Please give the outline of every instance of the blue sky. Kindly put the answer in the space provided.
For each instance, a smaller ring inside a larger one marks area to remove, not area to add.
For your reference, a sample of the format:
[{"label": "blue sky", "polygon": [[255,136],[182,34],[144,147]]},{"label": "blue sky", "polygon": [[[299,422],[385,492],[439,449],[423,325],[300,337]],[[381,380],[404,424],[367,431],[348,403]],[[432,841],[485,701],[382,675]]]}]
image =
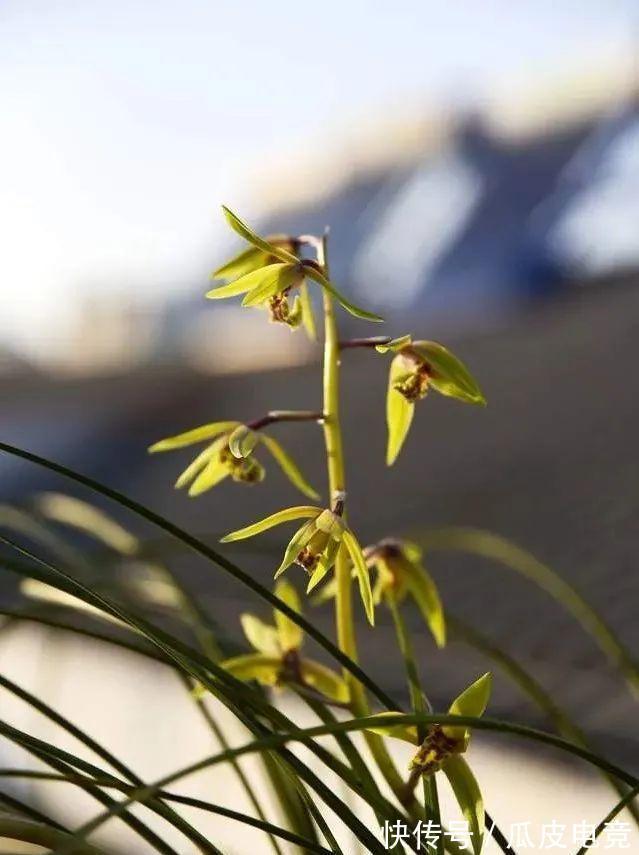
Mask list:
[{"label": "blue sky", "polygon": [[134,288],[149,294],[192,285],[203,273],[220,233],[218,203],[228,200],[250,216],[260,206],[245,175],[267,168],[274,158],[321,147],[358,124],[404,112],[407,104],[473,105],[501,86],[526,88],[540,78],[591,68],[636,51],[638,10],[635,0],[492,0],[353,2],[208,2],[199,0],[5,0],[0,5],[0,133],[4,155],[0,164],[3,279],[7,282],[0,319],[0,339],[38,350],[54,335],[63,335],[68,308],[93,290],[119,291]]}]

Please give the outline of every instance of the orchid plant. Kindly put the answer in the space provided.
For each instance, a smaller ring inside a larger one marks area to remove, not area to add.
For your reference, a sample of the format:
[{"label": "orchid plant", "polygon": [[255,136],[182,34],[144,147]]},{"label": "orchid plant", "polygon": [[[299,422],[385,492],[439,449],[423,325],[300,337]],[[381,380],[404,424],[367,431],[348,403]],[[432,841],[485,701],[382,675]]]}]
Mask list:
[{"label": "orchid plant", "polygon": [[[0,736],[37,761],[37,766],[0,768],[0,838],[58,855],[109,855],[124,851],[177,855],[185,851],[225,855],[225,843],[180,811],[184,807],[257,832],[275,854],[343,855],[346,832],[353,852],[387,853],[384,830],[396,829],[393,851],[423,855],[486,855],[488,838],[505,855],[517,854],[487,810],[472,766],[471,735],[478,728],[517,736],[567,753],[595,766],[618,795],[615,805],[576,854],[585,855],[625,808],[639,827],[639,777],[594,752],[577,723],[518,661],[445,608],[427,564],[434,550],[460,550],[502,564],[554,597],[587,631],[623,677],[634,697],[639,696],[639,668],[635,657],[575,588],[525,551],[490,532],[453,528],[418,535],[419,543],[381,530],[373,543],[364,544],[349,512],[360,499],[347,493],[340,413],[340,365],[352,348],[365,348],[375,361],[390,359],[386,407],[387,435],[386,463],[393,466],[404,446],[418,405],[432,391],[466,404],[485,405],[484,395],[463,362],[441,344],[408,335],[339,339],[337,325],[338,308],[363,321],[378,323],[382,318],[350,302],[332,282],[327,255],[327,235],[258,235],[225,207],[226,221],[245,243],[240,253],[215,272],[210,300],[241,297],[244,307],[265,309],[272,321],[316,339],[316,288],[323,308],[323,399],[314,410],[273,410],[252,420],[213,421],[152,444],[151,453],[200,448],[176,480],[194,498],[210,490],[263,483],[271,460],[311,504],[291,505],[223,536],[226,545],[291,525],[274,561],[263,551],[275,579],[271,590],[211,545],[125,495],[63,465],[0,441],[0,451],[89,489],[161,531],[175,548],[187,549],[271,606],[273,622],[248,612],[239,617],[249,648],[240,651],[213,619],[204,598],[193,595],[173,567],[167,543],[146,542],[104,511],[78,497],[49,492],[34,496],[26,507],[0,504],[1,570],[18,575],[23,603],[2,609],[4,634],[16,623],[38,624],[131,653],[175,674],[216,742],[217,750],[154,781],[143,780],[124,760],[23,685],[0,672],[0,687],[56,726],[42,738],[0,718]],[[553,724],[553,733],[484,716],[493,683],[490,672],[476,678],[440,713],[422,689],[423,640],[432,638],[434,656],[454,637],[488,657]],[[405,674],[411,709],[405,710],[360,665],[356,611],[360,609],[371,627],[380,613],[391,620]],[[318,492],[272,432],[283,422],[321,425],[327,466],[327,490]],[[75,827],[45,812],[46,799],[31,805],[20,789],[8,791],[10,779],[54,781],[98,804],[98,813]],[[183,777],[222,766],[235,776],[250,807],[247,811],[174,790]],[[467,846],[442,821],[439,798],[441,785],[450,786],[470,836]],[[126,826],[134,844],[110,848],[93,834],[115,816]],[[334,609],[334,641],[305,615],[304,597],[311,606]],[[175,714],[159,698],[139,706],[149,717]],[[249,739],[239,745],[218,714],[223,708]],[[408,605],[420,614],[418,650],[404,616]],[[247,774],[239,759],[256,754],[263,778]],[[392,752],[399,739],[411,747],[408,762],[400,766]],[[254,850],[238,837],[227,853]],[[300,726],[299,711],[310,711],[316,724]],[[61,730],[69,736],[62,747],[49,740]],[[264,807],[264,779],[276,800]],[[407,832],[411,827],[429,830],[423,838]],[[83,745],[82,757],[72,753],[75,741]],[[316,657],[318,648],[332,660],[327,664]],[[148,824],[148,813],[163,826]],[[269,816],[277,805],[280,821]]]},{"label": "orchid plant", "polygon": [[[190,486],[189,495],[196,496],[228,477],[248,485],[263,481],[264,470],[253,454],[260,444],[267,446],[295,487],[308,496],[318,498],[294,461],[264,429],[281,421],[316,422],[323,426],[328,469],[328,502],[326,506],[292,506],[222,537],[225,544],[251,537],[281,524],[304,520],[285,547],[279,567],[273,569],[275,580],[294,563],[305,572],[307,595],[324,583],[316,602],[334,598],[338,644],[344,653],[357,662],[351,584],[355,578],[367,620],[373,626],[375,606],[385,601],[398,608],[408,593],[415,600],[438,647],[446,645],[445,617],[437,588],[421,561],[421,554],[417,546],[386,538],[364,549],[346,520],[347,500],[343,446],[339,412],[339,371],[342,352],[360,346],[391,357],[387,397],[387,465],[395,463],[410,428],[416,403],[432,389],[464,403],[486,404],[480,388],[461,360],[440,343],[413,339],[411,335],[338,340],[335,304],[360,319],[378,323],[383,319],[347,300],[330,279],[327,255],[327,236],[258,235],[225,206],[223,212],[230,226],[249,246],[215,272],[212,278],[226,280],[205,295],[212,300],[242,297],[243,307],[267,308],[271,322],[303,328],[312,339],[317,333],[309,285],[320,288],[324,312],[324,401],[318,412],[273,411],[252,422],[222,421],[200,426],[152,445],[150,452],[169,451],[200,442],[209,443],[179,477],[176,487]],[[257,622],[252,615],[241,618],[245,634],[256,652],[228,660],[225,665],[235,676],[268,685],[308,683],[322,695],[326,703],[346,700],[352,712],[364,716],[370,712],[363,685],[346,672],[343,680],[319,672],[317,664],[298,658],[298,637],[292,645],[281,632]],[[397,798],[418,816],[421,809],[436,814],[436,799],[422,809],[413,794],[418,777],[431,776],[436,765],[414,760],[406,782],[396,768],[378,732],[369,731],[368,743],[375,760]],[[479,789],[467,763],[456,759],[456,746],[445,767],[463,814],[473,817],[474,849],[476,855],[481,851],[484,817]],[[429,753],[436,733],[440,744],[451,742],[445,731],[432,731],[417,744],[417,759]],[[299,611],[297,596],[277,582],[276,591]],[[378,575],[373,588],[370,579],[371,569]],[[486,677],[480,686],[490,686]],[[484,689],[484,707],[489,698]]]}]

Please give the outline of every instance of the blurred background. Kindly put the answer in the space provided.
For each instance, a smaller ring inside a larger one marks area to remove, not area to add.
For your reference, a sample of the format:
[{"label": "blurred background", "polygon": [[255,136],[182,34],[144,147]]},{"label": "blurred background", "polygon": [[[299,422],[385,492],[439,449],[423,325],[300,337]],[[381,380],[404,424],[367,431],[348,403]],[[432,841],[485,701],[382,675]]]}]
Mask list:
[{"label": "blurred background", "polygon": [[[208,538],[298,500],[293,489],[271,466],[265,483],[256,489],[228,483],[194,501],[171,488],[192,452],[147,458],[150,442],[211,420],[255,418],[271,408],[318,408],[320,351],[300,333],[267,323],[263,312],[204,300],[210,272],[241,247],[219,212],[225,202],[259,232],[319,233],[328,225],[334,282],[358,303],[385,316],[384,330],[340,314],[343,335],[404,334],[443,340],[470,366],[490,402],[484,412],[433,396],[420,406],[406,448],[392,471],[384,468],[386,360],[359,350],[344,358],[344,415],[352,521],[364,541],[451,525],[483,527],[522,545],[576,586],[636,652],[639,409],[635,373],[639,350],[639,9],[633,0],[401,2],[246,3],[5,0],[0,7],[0,140],[2,307],[0,314],[1,438],[91,475]],[[447,605],[517,657],[614,759],[639,761],[635,708],[626,688],[588,637],[549,597],[492,562],[437,552],[430,563]],[[181,556],[180,572],[228,631],[251,598],[221,574]],[[443,705],[484,665],[462,646],[434,659],[430,641],[421,637],[428,692]],[[89,496],[34,467],[2,455],[0,488],[3,507],[31,508],[35,492],[53,489]],[[361,623],[366,667],[399,698],[404,691],[384,615],[374,636]],[[273,428],[319,487],[325,484],[321,437],[311,425]],[[491,713],[547,724],[504,680],[498,683]],[[257,546],[227,551],[267,584],[273,567]],[[14,638],[10,631],[2,659],[15,664],[18,649],[52,657],[50,644]],[[7,604],[22,603],[14,578],[3,573],[0,594]],[[158,536],[112,506],[109,511],[141,537]],[[51,660],[72,674],[72,651]],[[274,560],[282,543],[275,537],[263,539]],[[117,725],[124,735],[131,724],[122,708]],[[330,614],[317,613],[322,628],[331,629]],[[596,792],[604,813],[611,796]]]}]

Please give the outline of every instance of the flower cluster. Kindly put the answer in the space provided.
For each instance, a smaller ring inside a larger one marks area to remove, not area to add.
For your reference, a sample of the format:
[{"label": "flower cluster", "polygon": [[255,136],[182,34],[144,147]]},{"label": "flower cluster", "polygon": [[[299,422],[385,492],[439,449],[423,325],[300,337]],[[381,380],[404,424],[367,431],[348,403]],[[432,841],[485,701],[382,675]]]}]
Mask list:
[{"label": "flower cluster", "polygon": [[284,236],[276,236],[269,239],[260,237],[227,208],[223,207],[224,213],[232,229],[252,246],[213,273],[212,279],[231,280],[225,285],[219,286],[209,291],[206,296],[210,299],[222,299],[243,295],[242,305],[246,307],[267,307],[272,321],[288,324],[292,329],[303,323],[310,337],[315,338],[315,324],[306,281],[312,280],[333,296],[341,306],[358,318],[380,322],[381,318],[355,305],[346,299],[324,275],[317,262],[299,258],[295,253],[299,246],[299,240]]},{"label": "flower cluster", "polygon": [[408,335],[375,347],[379,353],[394,353],[390,369],[386,408],[388,432],[387,464],[392,465],[399,454],[412,423],[415,403],[425,397],[431,388],[443,395],[468,403],[485,405],[486,401],[477,383],[460,360],[440,343],[429,341],[412,341],[412,337]]},{"label": "flower cluster", "polygon": [[[223,667],[240,680],[255,680],[265,686],[293,686],[313,689],[331,701],[343,704],[349,700],[348,688],[341,677],[329,668],[313,660],[301,656],[300,652],[304,639],[302,630],[283,613],[274,609],[274,625],[266,624],[254,615],[246,613],[241,616],[241,624],[247,639],[256,652],[234,657],[222,663]],[[301,605],[297,594],[292,585],[284,580],[279,580],[275,587],[275,594],[297,612],[301,614]]]},{"label": "flower cluster", "polygon": [[253,430],[237,421],[222,421],[204,425],[172,437],[161,440],[148,448],[151,453],[170,451],[205,442],[209,443],[179,476],[174,486],[179,489],[189,486],[188,496],[196,496],[210,489],[228,477],[237,482],[254,484],[262,481],[266,474],[262,464],[252,454],[258,444],[262,444],[271,454],[289,480],[303,493],[312,499],[318,499],[319,495],[303,476],[298,466],[279,443],[271,437]]},{"label": "flower cluster", "polygon": [[308,520],[292,537],[286,549],[281,563],[275,574],[276,579],[289,567],[295,563],[304,568],[309,577],[307,592],[312,591],[334,565],[340,549],[344,549],[354,568],[354,573],[358,581],[361,598],[370,624],[374,623],[374,606],[368,568],[359,542],[342,517],[343,497],[338,497],[333,509],[310,506],[292,507],[275,513],[258,522],[230,533],[220,540],[225,543],[246,539],[278,525],[298,519]]},{"label": "flower cluster", "polygon": [[[413,776],[429,776],[441,770],[448,779],[464,816],[471,826],[473,835],[473,846],[475,853],[481,852],[484,827],[484,815],[483,802],[479,786],[470,768],[462,756],[467,751],[470,740],[470,729],[462,725],[444,725],[434,724],[429,727],[424,738],[420,740],[416,725],[389,724],[385,726],[382,721],[390,716],[397,718],[397,713],[382,713],[375,717],[381,722],[370,728],[374,732],[400,739],[419,747],[410,762],[409,767]],[[463,691],[451,704],[448,713],[453,716],[479,717],[484,713],[490,697],[492,678],[491,673],[486,673]]]}]

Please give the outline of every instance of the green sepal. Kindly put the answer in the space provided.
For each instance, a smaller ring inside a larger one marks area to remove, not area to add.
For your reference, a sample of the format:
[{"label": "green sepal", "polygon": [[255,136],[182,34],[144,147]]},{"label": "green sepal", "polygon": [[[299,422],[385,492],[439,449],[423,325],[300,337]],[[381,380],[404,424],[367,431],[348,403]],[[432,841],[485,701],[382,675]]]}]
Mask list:
[{"label": "green sepal", "polygon": [[408,400],[399,392],[395,389],[395,385],[405,374],[405,368],[400,358],[396,358],[391,362],[386,403],[386,416],[388,435],[386,461],[388,466],[393,465],[401,450],[411,425],[414,414],[414,403]]},{"label": "green sepal", "polygon": [[446,643],[446,629],[444,611],[437,587],[434,581],[423,565],[418,564],[407,559],[405,563],[406,584],[429,628],[438,647],[443,648]]},{"label": "green sepal", "polygon": [[[256,247],[251,246],[237,255],[211,274],[211,279],[233,280],[253,271],[265,266],[273,261],[272,255]],[[285,234],[268,235],[264,240],[268,243],[278,246],[285,241],[290,244],[290,238]]]},{"label": "green sepal", "polygon": [[192,483],[188,491],[189,497],[195,497],[207,491],[219,483],[231,473],[227,465],[217,459],[212,458],[205,466]]},{"label": "green sepal", "polygon": [[452,755],[444,763],[442,768],[450,783],[457,801],[471,833],[471,838],[474,855],[480,855],[483,845],[483,837],[485,825],[485,815],[483,801],[479,786],[470,768],[464,758],[459,755]]},{"label": "green sepal", "polygon": [[282,664],[280,656],[268,656],[264,654],[257,653],[241,655],[224,661],[219,665],[238,679],[246,681],[251,680],[257,680],[261,685],[273,686],[278,683]]},{"label": "green sepal", "polygon": [[339,703],[348,703],[350,698],[348,688],[344,680],[335,672],[331,669],[313,660],[302,659],[300,663],[300,668],[303,679],[305,683],[325,696]]},{"label": "green sepal", "polygon": [[[449,714],[473,717],[480,717],[484,712],[489,701],[492,685],[492,674],[487,672],[470,685],[454,700],[449,709]],[[466,749],[470,736],[470,730],[465,727],[456,727],[447,725],[443,728],[447,736],[457,740],[462,740]]]},{"label": "green sepal", "polygon": [[[284,654],[291,650],[299,650],[302,646],[304,637],[302,629],[278,609],[274,609],[274,617],[277,629],[277,634],[280,648]],[[301,604],[297,592],[291,583],[285,580],[279,580],[274,589],[275,594],[297,613],[301,615]]]},{"label": "green sepal", "polygon": [[300,281],[300,264],[279,264],[270,265],[248,276],[255,278],[255,283],[245,296],[242,302],[242,306],[247,307],[257,306],[265,302],[271,297],[281,293]]},{"label": "green sepal", "polygon": [[297,530],[287,545],[283,558],[273,577],[277,580],[281,574],[293,564],[298,554],[307,544],[316,532],[315,519],[312,519]]},{"label": "green sepal", "polygon": [[316,524],[317,529],[324,532],[335,540],[341,540],[345,529],[345,525],[342,518],[329,509],[324,509],[317,519]]},{"label": "green sepal", "polygon": [[212,273],[210,278],[213,280],[234,280],[269,264],[269,255],[256,247],[249,247]]},{"label": "green sepal", "polygon": [[313,279],[319,284],[347,311],[354,316],[362,319],[374,322],[384,322],[382,318],[357,306],[346,299],[324,275],[314,266],[303,264],[304,273],[309,278]]},{"label": "green sepal", "polygon": [[222,445],[218,440],[206,448],[199,454],[194,459],[180,475],[175,484],[175,489],[181,489],[194,480],[197,475],[201,472],[213,456],[218,452]]},{"label": "green sepal", "polygon": [[229,448],[234,457],[240,459],[248,457],[256,446],[260,439],[260,434],[247,426],[242,424],[235,428],[230,435],[228,441]]},{"label": "green sepal", "polygon": [[279,442],[265,434],[261,434],[260,439],[263,444],[271,454],[291,483],[295,486],[305,495],[317,501],[320,497],[316,490],[306,481],[299,468],[290,456],[284,449]]},{"label": "green sepal", "polygon": [[317,517],[322,509],[314,506],[297,506],[279,511],[255,523],[232,532],[219,540],[224,543],[232,542],[248,538],[256,535],[275,526],[297,519]]},{"label": "green sepal", "polygon": [[365,559],[360,545],[356,538],[350,529],[345,529],[343,536],[343,543],[349,554],[353,563],[358,581],[360,594],[369,623],[374,626],[374,606],[369,574]]},{"label": "green sepal", "polygon": [[277,657],[281,656],[282,650],[280,644],[277,630],[257,617],[248,613],[243,613],[240,617],[241,626],[246,637],[250,644],[260,653],[270,656]]},{"label": "green sepal", "polygon": [[148,453],[162,452],[177,449],[208,440],[213,438],[221,434],[232,430],[241,423],[237,421],[221,421],[200,426],[185,432],[159,441],[155,443],[148,448]]},{"label": "green sepal", "polygon": [[314,571],[309,580],[306,591],[307,594],[311,593],[314,589],[322,580],[328,572],[333,566],[335,562],[338,550],[340,545],[338,540],[331,538],[328,543],[324,552],[320,557],[317,568]]},{"label": "green sepal", "polygon": [[228,223],[234,231],[258,249],[286,263],[297,263],[298,259],[290,252],[272,243],[256,234],[228,208],[226,206],[222,206],[223,211]]},{"label": "green sepal", "polygon": [[309,339],[313,340],[317,340],[317,333],[312,302],[307,284],[303,282],[300,287],[299,292],[299,297],[302,316],[302,322]]},{"label": "green sepal", "polygon": [[431,370],[428,384],[442,394],[469,403],[485,405],[486,401],[478,385],[464,364],[444,346],[436,342],[428,341],[416,341],[413,345],[414,350],[418,352],[428,364]]},{"label": "green sepal", "polygon": [[389,352],[396,352],[407,346],[411,345],[412,341],[412,336],[409,334],[401,337],[396,338],[385,344],[380,344],[375,347],[376,351],[383,354]]}]

